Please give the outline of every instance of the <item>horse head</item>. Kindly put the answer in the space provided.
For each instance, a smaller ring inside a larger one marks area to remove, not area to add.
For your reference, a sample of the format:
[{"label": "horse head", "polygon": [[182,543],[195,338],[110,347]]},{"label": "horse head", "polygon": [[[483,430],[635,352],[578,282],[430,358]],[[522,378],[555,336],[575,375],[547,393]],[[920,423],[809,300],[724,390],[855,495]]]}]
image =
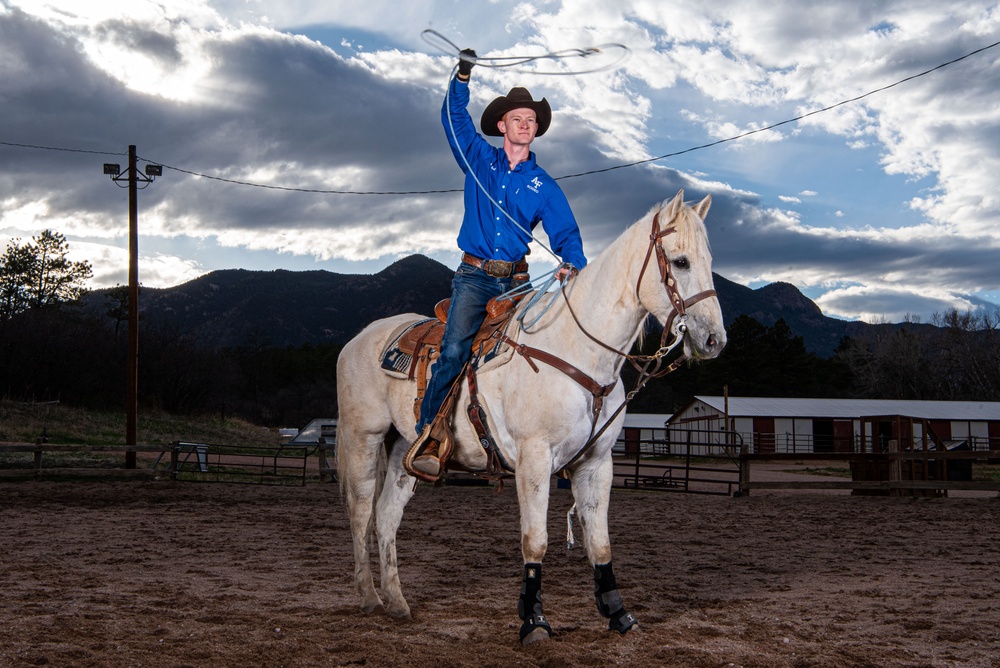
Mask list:
[{"label": "horse head", "polygon": [[710,359],[716,357],[726,345],[727,338],[720,306],[714,287],[712,272],[712,257],[704,221],[711,204],[710,194],[694,206],[684,204],[682,189],[672,200],[662,202],[647,214],[650,230],[648,245],[636,285],[637,296],[642,306],[664,325],[666,335],[682,336],[685,356],[698,359]]}]

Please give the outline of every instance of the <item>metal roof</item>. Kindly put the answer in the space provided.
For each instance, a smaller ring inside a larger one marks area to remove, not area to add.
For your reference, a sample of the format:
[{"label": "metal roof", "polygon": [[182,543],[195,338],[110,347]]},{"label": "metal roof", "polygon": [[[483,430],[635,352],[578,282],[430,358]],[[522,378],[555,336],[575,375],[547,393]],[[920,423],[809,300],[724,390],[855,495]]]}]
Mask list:
[{"label": "metal roof", "polygon": [[670,418],[671,414],[655,414],[633,413],[626,413],[623,427],[650,429],[663,429],[666,423]]},{"label": "metal roof", "polygon": [[[783,398],[749,397],[731,397],[728,410],[730,417],[779,417],[855,418],[867,416],[882,416],[897,415],[935,420],[968,420],[979,421],[1000,420],[1000,402],[960,401],[867,400],[857,399]],[[696,396],[694,401],[701,401],[723,414],[726,409],[724,396]]]}]

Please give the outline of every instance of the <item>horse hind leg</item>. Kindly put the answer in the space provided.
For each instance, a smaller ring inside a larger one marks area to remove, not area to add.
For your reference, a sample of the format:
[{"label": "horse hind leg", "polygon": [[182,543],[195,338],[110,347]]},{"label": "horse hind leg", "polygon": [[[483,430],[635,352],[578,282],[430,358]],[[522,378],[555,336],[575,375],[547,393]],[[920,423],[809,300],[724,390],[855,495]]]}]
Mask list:
[{"label": "horse hind leg", "polygon": [[337,448],[338,477],[342,497],[349,515],[352,535],[355,561],[354,579],[356,589],[362,599],[361,606],[363,612],[368,613],[383,605],[375,587],[370,564],[369,543],[373,521],[373,504],[382,482],[381,477],[384,472],[385,460],[384,433],[368,433],[356,428],[350,421],[342,419],[338,425]]},{"label": "horse hind leg", "polygon": [[396,550],[396,537],[405,506],[414,494],[414,479],[405,472],[402,463],[403,457],[410,443],[396,433],[395,446],[390,450],[385,480],[376,509],[376,529],[378,537],[380,560],[381,588],[387,614],[394,618],[409,618],[410,609],[402,593],[399,577]]}]

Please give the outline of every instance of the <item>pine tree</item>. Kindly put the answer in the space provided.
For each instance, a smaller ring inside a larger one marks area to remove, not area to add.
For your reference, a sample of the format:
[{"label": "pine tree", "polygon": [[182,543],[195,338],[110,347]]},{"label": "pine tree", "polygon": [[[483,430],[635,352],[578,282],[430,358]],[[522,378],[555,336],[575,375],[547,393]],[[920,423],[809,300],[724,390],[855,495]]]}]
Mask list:
[{"label": "pine tree", "polygon": [[31,242],[22,244],[20,239],[15,239],[9,244],[0,260],[0,320],[8,320],[17,314],[32,308],[39,308],[76,300],[86,291],[85,284],[93,275],[91,266],[87,261],[73,262],[68,259],[69,248],[65,236],[51,230],[44,230],[40,235],[32,238]]}]

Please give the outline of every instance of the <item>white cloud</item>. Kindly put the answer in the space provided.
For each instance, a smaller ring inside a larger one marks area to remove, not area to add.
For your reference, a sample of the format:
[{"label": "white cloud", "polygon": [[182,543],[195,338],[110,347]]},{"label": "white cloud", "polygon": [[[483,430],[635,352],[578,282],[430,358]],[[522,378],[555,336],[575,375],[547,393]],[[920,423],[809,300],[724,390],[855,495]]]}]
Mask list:
[{"label": "white cloud", "polygon": [[[868,322],[900,322],[915,314],[943,313],[951,309],[956,309],[962,312],[974,309],[975,305],[967,299],[950,293],[945,290],[929,290],[916,294],[903,287],[891,285],[866,285],[833,289],[818,298],[816,302],[826,314],[846,318],[855,318]],[[921,316],[921,320],[926,322],[931,321],[929,317]]]}]

